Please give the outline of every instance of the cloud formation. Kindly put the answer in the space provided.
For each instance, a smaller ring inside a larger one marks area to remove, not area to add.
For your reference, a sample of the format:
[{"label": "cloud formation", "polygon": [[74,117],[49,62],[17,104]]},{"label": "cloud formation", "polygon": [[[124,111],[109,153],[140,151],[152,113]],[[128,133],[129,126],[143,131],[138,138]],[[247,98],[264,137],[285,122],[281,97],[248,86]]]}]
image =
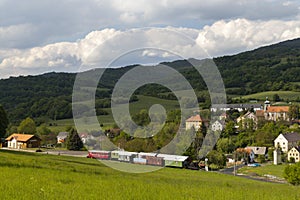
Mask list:
[{"label": "cloud formation", "polygon": [[41,46],[61,41],[73,41],[79,38],[94,30],[101,30],[107,28],[113,28],[121,30],[139,27],[163,27],[167,26],[178,27],[184,27],[200,29],[205,25],[210,25],[219,20],[232,20],[240,18],[251,20],[260,20],[264,21],[273,20],[284,20],[299,19],[299,12],[300,2],[297,0],[253,0],[249,1],[243,0],[212,0],[208,1],[188,0],[178,0],[174,1],[170,0],[157,1],[147,0],[90,0],[86,1],[78,0],[66,0],[62,1],[54,0],[45,0],[41,1],[33,0],[22,1],[16,0],[2,0],[0,3],[0,32],[7,31],[14,29],[13,34],[0,34],[1,48],[28,48],[36,46]]},{"label": "cloud formation", "polygon": [[205,58],[228,54],[232,54],[256,48],[260,46],[300,37],[300,21],[284,21],[280,20],[262,21],[254,21],[243,19],[237,19],[228,21],[220,20],[209,26],[206,26],[201,29],[181,28],[168,27],[164,28],[156,28],[132,29],[124,31],[113,29],[105,29],[88,33],[85,37],[74,42],[62,42],[50,44],[43,46],[20,50],[15,49],[3,51],[0,62],[1,78],[10,76],[8,75],[31,74],[35,74],[50,71],[68,71],[72,72],[86,70],[95,67],[105,67],[122,66],[130,64],[140,63],[144,64],[186,58]]}]

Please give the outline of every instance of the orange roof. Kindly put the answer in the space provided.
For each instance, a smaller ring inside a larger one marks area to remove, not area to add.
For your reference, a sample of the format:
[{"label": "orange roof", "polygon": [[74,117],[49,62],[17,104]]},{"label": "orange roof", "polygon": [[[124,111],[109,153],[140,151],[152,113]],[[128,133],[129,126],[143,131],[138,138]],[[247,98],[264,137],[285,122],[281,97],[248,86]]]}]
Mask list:
[{"label": "orange roof", "polygon": [[264,116],[264,110],[257,110],[256,112],[256,116],[259,117]]},{"label": "orange roof", "polygon": [[288,112],[289,110],[289,106],[269,106],[267,109],[268,112],[278,112],[276,113],[284,112]]},{"label": "orange roof", "polygon": [[193,116],[187,119],[186,122],[202,122],[203,120],[200,115],[196,115],[194,116]]},{"label": "orange roof", "polygon": [[25,142],[32,138],[33,136],[34,138],[34,135],[24,134],[16,134],[16,133],[11,135],[7,138],[5,139],[8,141],[9,141],[13,139],[13,138],[17,138],[15,139],[20,142]]}]

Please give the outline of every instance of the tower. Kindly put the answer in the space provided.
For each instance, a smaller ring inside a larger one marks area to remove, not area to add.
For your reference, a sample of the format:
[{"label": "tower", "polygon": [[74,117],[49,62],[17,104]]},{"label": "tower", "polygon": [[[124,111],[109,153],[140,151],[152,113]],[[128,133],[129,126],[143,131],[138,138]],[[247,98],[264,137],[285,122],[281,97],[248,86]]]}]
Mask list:
[{"label": "tower", "polygon": [[270,105],[270,100],[269,102],[268,97],[266,97],[266,101],[264,103],[264,111],[268,110],[267,109]]}]

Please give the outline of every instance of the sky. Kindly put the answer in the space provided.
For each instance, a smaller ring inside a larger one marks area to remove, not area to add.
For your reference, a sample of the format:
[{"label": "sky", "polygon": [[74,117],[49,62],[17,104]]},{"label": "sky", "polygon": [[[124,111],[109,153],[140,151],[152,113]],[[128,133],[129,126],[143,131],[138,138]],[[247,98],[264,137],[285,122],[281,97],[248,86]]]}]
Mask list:
[{"label": "sky", "polygon": [[202,59],[203,58],[230,55],[286,40],[300,37],[300,0],[212,0],[208,1],[198,0],[87,0],[65,0],[61,1],[55,0],[0,0],[0,78],[7,78],[11,76],[32,75],[55,71],[60,72],[75,72],[82,71],[97,67],[118,67],[133,64],[146,64],[179,59],[194,58]]}]

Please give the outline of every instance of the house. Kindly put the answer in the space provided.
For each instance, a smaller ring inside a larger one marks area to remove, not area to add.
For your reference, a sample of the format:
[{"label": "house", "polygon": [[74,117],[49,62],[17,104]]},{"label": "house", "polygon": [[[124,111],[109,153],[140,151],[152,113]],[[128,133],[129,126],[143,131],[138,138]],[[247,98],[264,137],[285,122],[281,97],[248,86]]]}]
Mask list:
[{"label": "house", "polygon": [[248,128],[251,126],[251,122],[253,127],[255,130],[257,127],[258,118],[257,117],[253,112],[249,112],[249,110],[247,113],[237,118],[237,123],[240,123],[242,127],[247,128]]},{"label": "house", "polygon": [[79,136],[81,139],[84,145],[85,143],[86,145],[88,138],[89,135],[86,133],[80,133]]},{"label": "house", "polygon": [[300,160],[300,146],[294,146],[296,147],[292,147],[288,152],[288,159],[290,162],[291,158],[293,158],[295,159],[295,162],[299,162]]},{"label": "house", "polygon": [[289,121],[289,116],[288,114],[289,110],[289,106],[269,106],[265,112],[264,111],[264,115],[266,120],[275,121],[283,120],[284,121]]},{"label": "house", "polygon": [[40,145],[41,139],[38,137],[34,135],[26,134],[19,134],[15,133],[9,136],[9,137],[5,139],[7,142],[7,147],[10,148],[16,149],[31,148],[35,148],[40,147]]},{"label": "house", "polygon": [[68,134],[70,133],[66,132],[60,132],[57,136],[57,144],[60,144],[65,142],[67,137],[68,137]]},{"label": "house", "polygon": [[214,131],[222,131],[224,127],[223,123],[218,120],[216,120],[212,125],[211,129]]},{"label": "house", "polygon": [[300,134],[295,132],[291,132],[293,133],[280,134],[274,141],[274,146],[277,148],[281,148],[283,152],[287,153],[289,149],[290,149],[295,146],[299,146],[298,145],[300,141]]},{"label": "house", "polygon": [[269,102],[267,98],[266,101],[264,103],[264,109],[260,111],[256,111],[256,117],[258,118],[262,118],[262,116],[265,120],[274,121],[279,121],[281,120],[286,121],[290,121],[288,113],[289,111],[289,106],[271,106],[270,101]]},{"label": "house", "polygon": [[186,122],[186,130],[190,130],[193,127],[196,131],[200,129],[202,125],[203,122],[204,124],[204,121],[200,115],[197,115],[193,116],[187,119]]},{"label": "house", "polygon": [[266,157],[266,159],[268,155],[268,151],[267,147],[259,147],[253,146],[249,146],[245,148],[247,149],[251,149],[253,152],[255,156],[262,155]]}]

